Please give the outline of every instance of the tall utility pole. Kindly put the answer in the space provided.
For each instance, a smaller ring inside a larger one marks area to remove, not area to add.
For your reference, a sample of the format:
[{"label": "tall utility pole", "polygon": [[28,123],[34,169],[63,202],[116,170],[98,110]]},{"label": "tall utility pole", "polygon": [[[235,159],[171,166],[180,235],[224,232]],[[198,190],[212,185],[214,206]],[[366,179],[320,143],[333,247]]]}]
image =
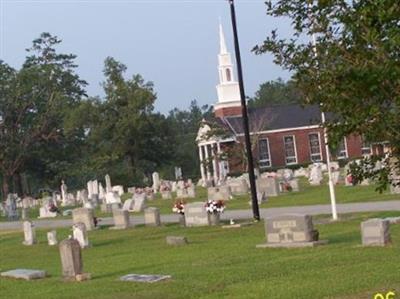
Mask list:
[{"label": "tall utility pole", "polygon": [[[323,127],[324,132],[325,150],[327,164],[329,180],[328,184],[330,193],[331,207],[332,219],[336,221],[338,219],[336,203],[336,199],[335,190],[332,177],[331,162],[331,161],[328,136],[327,129],[325,126],[326,118],[324,111],[321,108],[321,121],[324,128]],[[312,40],[313,50],[315,58],[318,58],[318,52],[316,46],[317,46],[315,34],[313,31],[312,36]],[[315,20],[310,11],[310,17],[312,20],[314,25]],[[308,4],[310,9],[311,8],[310,4]]]},{"label": "tall utility pole", "polygon": [[250,184],[252,203],[253,216],[256,221],[260,220],[259,206],[258,206],[256,186],[254,170],[254,166],[250,138],[249,128],[248,113],[246,104],[246,100],[244,88],[242,69],[240,51],[238,38],[234,0],[228,0],[230,7],[231,17],[233,32],[236,59],[239,87],[241,100],[242,114],[243,126],[245,138],[246,151],[247,155],[248,165],[248,171]]}]

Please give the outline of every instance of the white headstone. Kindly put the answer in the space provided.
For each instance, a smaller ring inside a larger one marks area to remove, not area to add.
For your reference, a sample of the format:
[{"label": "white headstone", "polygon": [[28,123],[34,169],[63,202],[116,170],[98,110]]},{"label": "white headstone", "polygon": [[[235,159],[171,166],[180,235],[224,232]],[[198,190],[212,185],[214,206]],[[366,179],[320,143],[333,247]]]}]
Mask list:
[{"label": "white headstone", "polygon": [[49,232],[47,232],[48,245],[50,246],[53,246],[58,244],[56,232],[57,231],[53,230]]},{"label": "white headstone", "polygon": [[106,187],[106,193],[111,192],[112,190],[112,186],[110,177],[107,173],[105,177]]},{"label": "white headstone", "polygon": [[315,164],[311,169],[309,179],[309,183],[312,185],[320,185],[323,179],[322,170],[320,165],[319,164]]},{"label": "white headstone", "polygon": [[107,192],[106,197],[106,203],[108,204],[121,203],[121,201],[120,197],[117,192],[116,192],[110,191],[112,192]]},{"label": "white headstone", "polygon": [[136,193],[133,198],[134,200],[134,204],[133,211],[136,212],[141,212],[145,209],[146,205],[146,197],[145,193],[139,193],[141,194]]},{"label": "white headstone", "polygon": [[23,223],[24,239],[23,244],[26,245],[32,245],[36,243],[36,237],[35,228],[34,224],[30,221],[24,221]]},{"label": "white headstone", "polygon": [[106,199],[106,193],[101,183],[98,184],[99,192],[99,200],[104,203]]},{"label": "white headstone", "polygon": [[117,186],[113,186],[112,189],[113,192],[117,192],[118,195],[121,196],[124,194],[124,189],[122,185],[115,185]]},{"label": "white headstone", "polygon": [[158,192],[160,187],[160,180],[158,172],[154,172],[152,175],[153,182],[153,186],[152,187],[154,191],[154,192]]},{"label": "white headstone", "polygon": [[133,211],[134,203],[134,199],[132,198],[130,199],[128,199],[124,202],[123,207],[122,209],[128,211]]},{"label": "white headstone", "polygon": [[89,247],[89,242],[86,227],[84,223],[80,222],[79,222],[73,225],[73,238],[78,241],[81,248],[85,248]]},{"label": "white headstone", "polygon": [[64,181],[63,179],[62,181],[61,188],[59,189],[61,189],[62,205],[65,206],[67,205],[67,186]]}]

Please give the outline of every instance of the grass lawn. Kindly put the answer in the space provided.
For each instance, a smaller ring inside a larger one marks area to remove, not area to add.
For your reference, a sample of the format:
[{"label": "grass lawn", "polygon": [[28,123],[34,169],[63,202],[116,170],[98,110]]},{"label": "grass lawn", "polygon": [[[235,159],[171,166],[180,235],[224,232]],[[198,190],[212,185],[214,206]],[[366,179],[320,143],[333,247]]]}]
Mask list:
[{"label": "grass lawn", "polygon": [[[300,192],[283,193],[276,197],[270,197],[267,202],[260,205],[260,208],[310,205],[323,204],[330,204],[329,190],[325,181],[321,186],[310,186],[306,179],[302,178],[299,180],[300,188]],[[350,203],[376,201],[395,200],[400,199],[400,195],[396,194],[392,195],[388,190],[382,193],[377,192],[374,185],[368,186],[361,186],[347,187],[343,185],[335,186],[337,203]],[[156,200],[147,202],[147,206],[159,207],[161,214],[171,214],[175,199],[169,200],[162,200],[160,194],[156,194]],[[237,209],[250,209],[249,203],[250,195],[238,196],[226,203],[228,209],[232,210]],[[187,202],[202,201],[206,201],[207,195],[207,190],[201,187],[197,187],[196,192],[197,197],[194,199],[186,199]],[[99,207],[96,211],[96,215],[100,217],[111,217],[112,213],[102,213]],[[39,214],[38,208],[30,210],[30,217],[35,220]],[[132,196],[127,193],[122,196],[122,201]],[[5,217],[0,216],[0,221],[8,221]],[[64,217],[60,216],[56,218],[71,218],[71,216]],[[71,207],[67,207],[63,209],[68,209]]]},{"label": "grass lawn", "polygon": [[[58,248],[46,246],[46,230],[37,230],[39,244],[34,246],[21,246],[22,233],[0,232],[0,269],[5,270],[16,268],[45,269],[51,276],[43,280],[33,281],[24,281],[0,278],[0,298],[80,298],[91,299],[114,298],[225,298],[288,298],[292,299],[311,298],[373,298],[374,292],[400,291],[400,277],[399,273],[400,255],[400,225],[391,225],[393,245],[383,248],[360,248],[360,222],[365,219],[375,217],[400,216],[400,212],[346,214],[346,220],[336,223],[316,224],[322,239],[328,239],[330,243],[322,247],[302,249],[256,249],[254,245],[264,243],[264,229],[262,223],[238,229],[223,229],[219,227],[181,228],[176,225],[170,225],[159,228],[138,227],[122,231],[111,231],[106,228],[89,232],[89,238],[94,247],[83,250],[84,270],[92,274],[92,280],[80,283],[64,283],[61,279],[61,269]],[[165,274],[172,275],[172,280],[151,284],[122,282],[118,281],[119,277],[128,273],[149,274]],[[191,244],[181,247],[171,247],[166,245],[165,240],[166,235],[185,235]],[[59,240],[71,233],[68,229],[58,229]],[[322,216],[314,218],[316,223],[327,223],[327,218]]]}]

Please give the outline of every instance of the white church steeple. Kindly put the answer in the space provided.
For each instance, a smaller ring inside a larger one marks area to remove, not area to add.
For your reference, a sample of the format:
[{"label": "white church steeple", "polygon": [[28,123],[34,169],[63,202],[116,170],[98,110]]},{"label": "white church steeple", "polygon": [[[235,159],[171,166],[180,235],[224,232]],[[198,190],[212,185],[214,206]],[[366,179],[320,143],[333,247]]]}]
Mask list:
[{"label": "white church steeple", "polygon": [[225,38],[223,30],[221,23],[220,22],[219,29],[220,47],[220,51],[218,57],[218,61],[219,83],[217,86],[218,101],[214,106],[215,110],[222,108],[224,108],[240,106],[240,97],[239,86],[237,81],[235,81],[232,61],[231,56],[227,49]]},{"label": "white church steeple", "polygon": [[225,38],[221,22],[219,25],[220,47],[220,55],[223,54],[227,54],[227,49],[226,45]]}]

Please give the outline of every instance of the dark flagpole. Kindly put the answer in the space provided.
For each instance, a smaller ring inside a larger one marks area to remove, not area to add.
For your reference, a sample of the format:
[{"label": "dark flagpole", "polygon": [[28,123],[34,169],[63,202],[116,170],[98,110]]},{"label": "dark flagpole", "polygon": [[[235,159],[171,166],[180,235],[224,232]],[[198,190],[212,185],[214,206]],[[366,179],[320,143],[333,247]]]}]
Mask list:
[{"label": "dark flagpole", "polygon": [[232,24],[234,39],[235,52],[239,85],[241,101],[242,112],[242,116],[245,139],[246,151],[247,152],[248,168],[249,177],[251,193],[252,203],[253,216],[255,220],[260,220],[259,206],[258,205],[255,179],[253,157],[251,147],[249,128],[248,114],[247,110],[245,93],[243,79],[241,60],[239,44],[238,38],[234,0],[228,0],[230,7]]}]

